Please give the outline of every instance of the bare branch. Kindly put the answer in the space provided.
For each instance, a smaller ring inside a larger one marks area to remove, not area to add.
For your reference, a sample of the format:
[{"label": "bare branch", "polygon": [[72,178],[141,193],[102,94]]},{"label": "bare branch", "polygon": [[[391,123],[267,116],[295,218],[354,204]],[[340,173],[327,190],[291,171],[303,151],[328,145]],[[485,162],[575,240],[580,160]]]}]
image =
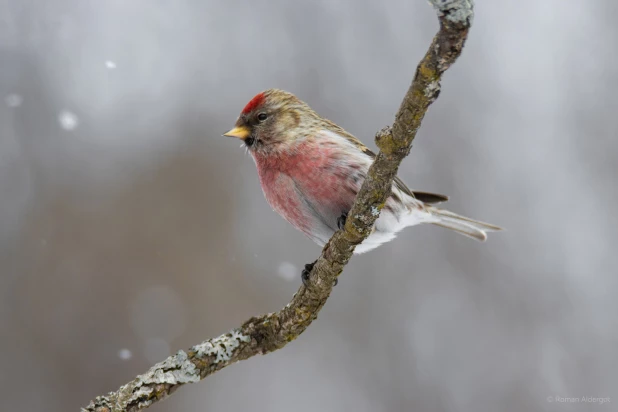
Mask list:
[{"label": "bare branch", "polygon": [[259,354],[265,354],[281,348],[299,336],[315,319],[331,293],[335,281],[351,257],[355,247],[369,235],[376,220],[390,193],[394,177],[403,158],[409,153],[413,139],[429,106],[439,96],[441,76],[460,55],[473,17],[473,0],[429,0],[437,10],[441,26],[426,54],[418,66],[412,83],[404,98],[393,125],[377,133],[376,142],[380,150],[369,172],[350,212],[344,229],[336,232],[325,246],[311,273],[309,287],[301,286],[290,302],[278,312],[251,318],[238,328],[216,338],[205,341],[185,351],[180,351],[123,386],[116,391],[95,398],[82,412],[130,412],[142,410],[165,398],[184,384],[196,382],[231,364]]}]

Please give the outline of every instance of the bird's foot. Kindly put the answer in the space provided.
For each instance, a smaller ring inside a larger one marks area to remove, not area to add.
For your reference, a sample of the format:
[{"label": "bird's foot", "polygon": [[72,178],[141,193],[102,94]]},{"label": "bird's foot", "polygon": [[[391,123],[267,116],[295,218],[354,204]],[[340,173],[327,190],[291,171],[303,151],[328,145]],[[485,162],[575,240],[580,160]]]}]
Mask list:
[{"label": "bird's foot", "polygon": [[347,218],[348,214],[347,212],[343,212],[341,216],[337,218],[337,225],[340,230],[344,228]]},{"label": "bird's foot", "polygon": [[[301,280],[305,287],[309,287],[309,279],[310,273],[312,270],[317,260],[313,262],[305,265],[305,266],[301,273]],[[336,277],[334,282],[333,287],[337,285],[338,283],[338,277],[337,279]]]},{"label": "bird's foot", "polygon": [[317,260],[313,262],[305,265],[305,266],[301,273],[301,280],[305,287],[308,287],[309,277],[310,273],[312,270]]}]

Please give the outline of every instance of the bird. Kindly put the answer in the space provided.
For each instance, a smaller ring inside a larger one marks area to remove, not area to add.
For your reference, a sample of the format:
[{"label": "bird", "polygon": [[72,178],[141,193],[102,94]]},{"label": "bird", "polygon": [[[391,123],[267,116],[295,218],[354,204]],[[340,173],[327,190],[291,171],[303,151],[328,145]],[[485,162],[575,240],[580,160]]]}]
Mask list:
[{"label": "bird", "polygon": [[[240,139],[254,160],[260,184],[267,202],[276,212],[320,246],[324,246],[336,231],[343,228],[349,211],[376,155],[359,140],[336,124],[320,116],[307,104],[291,93],[280,89],[269,89],[255,95],[243,108],[233,128],[222,135]],[[426,223],[449,229],[478,241],[485,241],[489,232],[503,230],[498,226],[469,218],[435,206],[448,200],[447,196],[433,193],[410,190],[399,177],[395,177],[390,195],[387,199],[368,237],[354,249],[355,254],[365,253],[395,238],[397,233],[406,227]]]}]

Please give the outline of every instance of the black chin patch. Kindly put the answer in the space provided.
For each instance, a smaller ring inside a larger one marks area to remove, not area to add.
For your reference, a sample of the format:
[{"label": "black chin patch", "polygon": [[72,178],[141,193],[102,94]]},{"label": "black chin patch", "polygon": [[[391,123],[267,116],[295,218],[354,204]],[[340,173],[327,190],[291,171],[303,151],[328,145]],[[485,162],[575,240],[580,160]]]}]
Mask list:
[{"label": "black chin patch", "polygon": [[247,147],[252,147],[255,141],[256,140],[252,137],[250,136],[246,138],[244,142]]}]

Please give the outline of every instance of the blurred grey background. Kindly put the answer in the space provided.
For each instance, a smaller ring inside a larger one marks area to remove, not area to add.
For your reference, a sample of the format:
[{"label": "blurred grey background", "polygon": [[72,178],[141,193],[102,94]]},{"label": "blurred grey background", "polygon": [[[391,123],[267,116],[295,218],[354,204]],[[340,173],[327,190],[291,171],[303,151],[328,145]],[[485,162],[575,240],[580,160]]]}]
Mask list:
[{"label": "blurred grey background", "polygon": [[[221,137],[253,94],[272,86],[290,90],[372,147],[375,132],[391,122],[416,68],[438,26],[435,13],[425,1],[349,1],[51,0],[0,0],[0,411],[75,411],[95,396],[113,390],[171,353],[230,330],[250,316],[280,309],[299,287],[301,266],[317,257],[320,249],[270,210],[261,192],[253,163],[235,141]],[[615,410],[618,403],[617,203],[618,141],[618,34],[616,1],[477,1],[477,15],[463,56],[445,76],[441,97],[431,108],[399,175],[413,188],[451,195],[450,210],[507,227],[483,245],[433,226],[405,230],[394,242],[352,260],[319,318],[302,337],[281,351],[237,364],[151,408],[155,411],[596,411]],[[610,397],[610,403],[566,403],[561,397]]]}]

